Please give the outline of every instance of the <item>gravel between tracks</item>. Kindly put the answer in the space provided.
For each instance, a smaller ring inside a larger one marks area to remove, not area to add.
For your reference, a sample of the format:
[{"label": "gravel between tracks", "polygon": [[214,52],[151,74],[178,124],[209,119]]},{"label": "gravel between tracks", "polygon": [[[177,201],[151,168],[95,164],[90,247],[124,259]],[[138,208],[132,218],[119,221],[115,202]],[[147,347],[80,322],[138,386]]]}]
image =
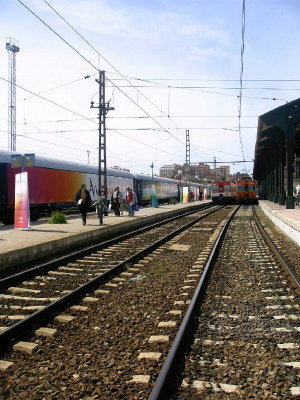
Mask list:
[{"label": "gravel between tracks", "polygon": [[298,245],[285,234],[277,227],[272,222],[263,212],[260,207],[256,207],[257,212],[260,219],[264,224],[267,229],[267,231],[272,238],[277,240],[276,241],[279,245],[280,249],[289,265],[291,266],[295,274],[300,281],[300,266],[299,257],[300,249]]},{"label": "gravel between tracks", "polygon": [[[123,277],[125,281],[114,281],[115,287],[103,286],[102,289],[109,290],[109,294],[98,295],[96,303],[82,303],[88,307],[88,311],[67,310],[64,314],[73,315],[75,319],[68,324],[52,323],[49,327],[59,330],[57,337],[52,339],[34,337],[30,339],[39,345],[37,351],[31,356],[17,352],[9,353],[5,360],[15,362],[3,375],[3,386],[2,399],[54,399],[61,400],[94,399],[109,400],[126,399],[147,399],[154,381],[175,335],[176,328],[158,328],[158,322],[171,320],[179,322],[180,316],[168,313],[179,307],[182,313],[187,306],[185,300],[181,306],[174,306],[175,301],[192,298],[193,286],[183,282],[188,272],[217,225],[232,211],[230,207],[218,212],[189,229],[193,234],[182,234],[155,252],[152,259],[146,259],[144,266],[138,268],[131,277]],[[151,375],[149,385],[131,382],[133,375]],[[169,343],[158,342],[149,343],[149,337],[155,335],[169,335]],[[161,353],[159,360],[139,358],[143,352]],[[168,248],[175,243],[190,246],[189,251],[175,251]],[[90,297],[97,297],[91,292]],[[139,279],[130,281],[134,277]]]},{"label": "gravel between tracks", "polygon": [[204,300],[199,310],[199,317],[194,337],[190,339],[190,345],[185,355],[184,371],[180,376],[178,384],[179,394],[166,398],[171,399],[207,400],[224,399],[246,400],[255,399],[265,400],[293,399],[299,396],[300,377],[299,372],[299,351],[300,347],[299,328],[299,320],[300,300],[272,253],[258,233],[258,230],[252,218],[250,208],[241,208],[230,226],[209,280]]},{"label": "gravel between tracks", "polygon": [[[59,334],[54,338],[33,337],[29,339],[39,345],[37,351],[32,356],[16,352],[9,353],[5,359],[14,363],[7,371],[2,373],[2,388],[0,400],[14,400],[24,398],[31,400],[91,400],[148,399],[153,384],[174,337],[181,317],[169,312],[174,309],[184,311],[188,305],[186,301],[180,306],[174,306],[175,301],[191,298],[193,291],[193,278],[184,278],[206,244],[213,230],[231,209],[220,211],[220,217],[213,216],[191,229],[192,235],[182,234],[170,243],[161,247],[150,260],[146,260],[144,266],[138,268],[131,277],[123,277],[126,281],[115,281],[116,287],[103,286],[102,289],[109,290],[109,294],[98,295],[96,303],[82,303],[88,307],[87,311],[68,310],[64,313],[75,317],[70,323],[64,324],[54,321],[49,327],[57,329]],[[133,375],[150,376],[149,385],[131,382]],[[182,244],[191,246],[188,252],[175,251],[168,249],[172,243]],[[148,343],[151,335],[165,335],[169,337],[169,343],[158,342]],[[158,322],[170,320],[177,321],[177,328],[158,328]],[[161,353],[159,360],[139,358],[142,352]],[[190,293],[188,297],[182,296],[184,285],[184,292]],[[184,279],[192,281],[184,284]],[[96,297],[93,292],[89,296]],[[202,231],[196,231],[200,226]],[[130,281],[134,277],[139,279]]]}]

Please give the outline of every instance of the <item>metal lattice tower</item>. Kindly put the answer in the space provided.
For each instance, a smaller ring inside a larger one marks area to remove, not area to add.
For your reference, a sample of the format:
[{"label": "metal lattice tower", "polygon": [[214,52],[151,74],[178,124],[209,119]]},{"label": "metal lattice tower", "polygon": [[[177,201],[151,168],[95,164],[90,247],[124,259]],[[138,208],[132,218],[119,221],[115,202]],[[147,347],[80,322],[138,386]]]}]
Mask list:
[{"label": "metal lattice tower", "polygon": [[18,41],[12,38],[6,38],[6,48],[8,52],[8,77],[9,81],[8,90],[8,98],[9,96],[8,103],[8,150],[12,151],[16,151],[16,54],[20,49],[18,45]]},{"label": "metal lattice tower", "polygon": [[188,174],[189,175],[190,173],[190,141],[189,130],[186,130],[186,155],[185,172],[185,177],[187,183]]}]

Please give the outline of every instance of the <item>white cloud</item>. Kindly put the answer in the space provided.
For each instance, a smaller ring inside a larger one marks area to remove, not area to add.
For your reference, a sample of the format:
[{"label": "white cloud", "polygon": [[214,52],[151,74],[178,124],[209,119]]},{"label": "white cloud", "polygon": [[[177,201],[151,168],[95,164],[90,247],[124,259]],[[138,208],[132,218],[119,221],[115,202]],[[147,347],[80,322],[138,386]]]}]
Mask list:
[{"label": "white cloud", "polygon": [[180,29],[180,33],[185,36],[190,36],[198,39],[209,40],[222,44],[227,44],[229,41],[229,33],[225,31],[220,29],[216,29],[199,24],[190,23]]},{"label": "white cloud", "polygon": [[[104,57],[122,73],[146,79],[164,78],[169,80],[156,80],[165,87],[138,88],[150,101],[132,88],[121,88],[132,101],[119,91],[107,86],[106,91],[107,99],[114,98],[115,111],[108,113],[107,127],[121,132],[108,131],[108,149],[109,165],[130,166],[135,172],[150,171],[150,165],[153,160],[157,174],[160,164],[185,160],[185,130],[190,129],[192,162],[210,160],[215,156],[221,160],[231,160],[233,154],[241,154],[239,136],[236,130],[238,123],[237,119],[240,64],[241,22],[241,5],[239,1],[215,0],[209,1],[189,0],[184,3],[178,0],[48,0]],[[6,35],[19,39],[21,51],[17,56],[17,83],[38,93],[95,72],[93,68],[16,1],[6,1],[0,16],[2,46],[0,46],[0,75],[7,78],[7,54],[4,43]],[[97,162],[97,148],[98,144],[97,123],[78,120],[76,116],[37,98],[23,99],[29,96],[17,88],[17,112],[18,134],[33,133],[18,137],[17,143],[28,151],[40,151],[49,155],[85,161],[89,149],[91,160]],[[282,2],[272,8],[272,22],[269,17],[269,0],[252,0],[247,6],[244,78],[257,79],[296,77],[298,54],[293,45],[298,22],[296,15],[289,13]],[[298,96],[298,92],[260,90],[266,83],[254,82],[245,84],[242,113],[253,117],[242,119],[245,155],[253,156],[256,134],[257,116],[281,104],[261,99],[265,96],[292,99]],[[44,94],[50,99],[88,117],[97,118],[97,110],[89,108],[90,102],[98,87],[93,77]],[[23,0],[56,31],[97,67],[99,58],[42,0]],[[6,149],[7,84],[0,81],[0,131],[0,146]],[[115,79],[120,78],[101,58],[101,68],[106,69],[106,75],[119,86],[128,85],[126,81]],[[132,102],[137,102],[155,120],[129,118],[147,115]],[[168,88],[168,86],[199,86],[210,87],[196,90]],[[278,31],[279,21],[292,28]],[[214,82],[213,79],[236,79],[236,82]],[[169,129],[170,135],[154,129],[161,129],[160,124]],[[148,85],[142,81],[133,81],[133,85]],[[286,12],[284,21],[281,15],[283,8]],[[153,128],[147,132],[138,129]],[[278,47],[283,53],[278,57]],[[169,113],[172,119],[164,117]],[[279,87],[277,82],[270,85]],[[97,93],[93,99],[97,102]]]}]

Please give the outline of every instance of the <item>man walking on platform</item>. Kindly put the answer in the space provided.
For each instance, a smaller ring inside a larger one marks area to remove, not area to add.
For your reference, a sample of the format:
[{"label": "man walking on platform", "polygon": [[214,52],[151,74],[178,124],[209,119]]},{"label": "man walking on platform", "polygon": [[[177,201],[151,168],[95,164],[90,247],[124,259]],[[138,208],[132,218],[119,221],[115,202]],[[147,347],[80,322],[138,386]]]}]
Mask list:
[{"label": "man walking on platform", "polygon": [[86,226],[86,222],[87,214],[88,210],[91,205],[91,197],[89,192],[86,188],[86,184],[82,184],[81,188],[79,190],[76,195],[75,200],[76,203],[78,207],[82,217],[82,224]]},{"label": "man walking on platform", "polygon": [[121,191],[120,193],[119,187],[116,187],[111,197],[111,207],[114,212],[116,216],[120,216],[120,207],[123,201],[123,197]]}]

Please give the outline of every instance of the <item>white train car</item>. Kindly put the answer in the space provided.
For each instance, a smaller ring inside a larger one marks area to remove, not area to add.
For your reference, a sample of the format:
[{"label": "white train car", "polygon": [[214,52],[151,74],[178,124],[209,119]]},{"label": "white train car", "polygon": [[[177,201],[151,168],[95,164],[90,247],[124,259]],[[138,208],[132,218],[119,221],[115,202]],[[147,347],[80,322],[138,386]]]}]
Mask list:
[{"label": "white train car", "polygon": [[[50,212],[56,209],[61,209],[73,206],[75,196],[81,185],[85,184],[91,195],[92,200],[96,199],[98,191],[98,167],[94,166],[36,156],[34,166],[25,169],[28,173],[29,198],[31,219],[36,220],[39,218],[40,214],[46,211]],[[11,156],[16,153],[0,150],[0,183],[2,189],[0,193],[0,219],[5,223],[13,223],[15,193],[15,175],[21,172],[21,168],[11,168]],[[108,195],[111,194],[116,186],[120,187],[121,192],[125,193],[127,186],[133,187],[134,181],[134,175],[125,171],[114,169],[107,169],[107,177]]]},{"label": "white train car", "polygon": [[179,201],[179,189],[178,184],[176,180],[154,176],[153,179],[151,176],[139,174],[135,174],[135,184],[134,188],[140,205],[145,204],[150,204],[152,195],[155,195],[159,203],[168,202],[174,199],[174,200]]}]

